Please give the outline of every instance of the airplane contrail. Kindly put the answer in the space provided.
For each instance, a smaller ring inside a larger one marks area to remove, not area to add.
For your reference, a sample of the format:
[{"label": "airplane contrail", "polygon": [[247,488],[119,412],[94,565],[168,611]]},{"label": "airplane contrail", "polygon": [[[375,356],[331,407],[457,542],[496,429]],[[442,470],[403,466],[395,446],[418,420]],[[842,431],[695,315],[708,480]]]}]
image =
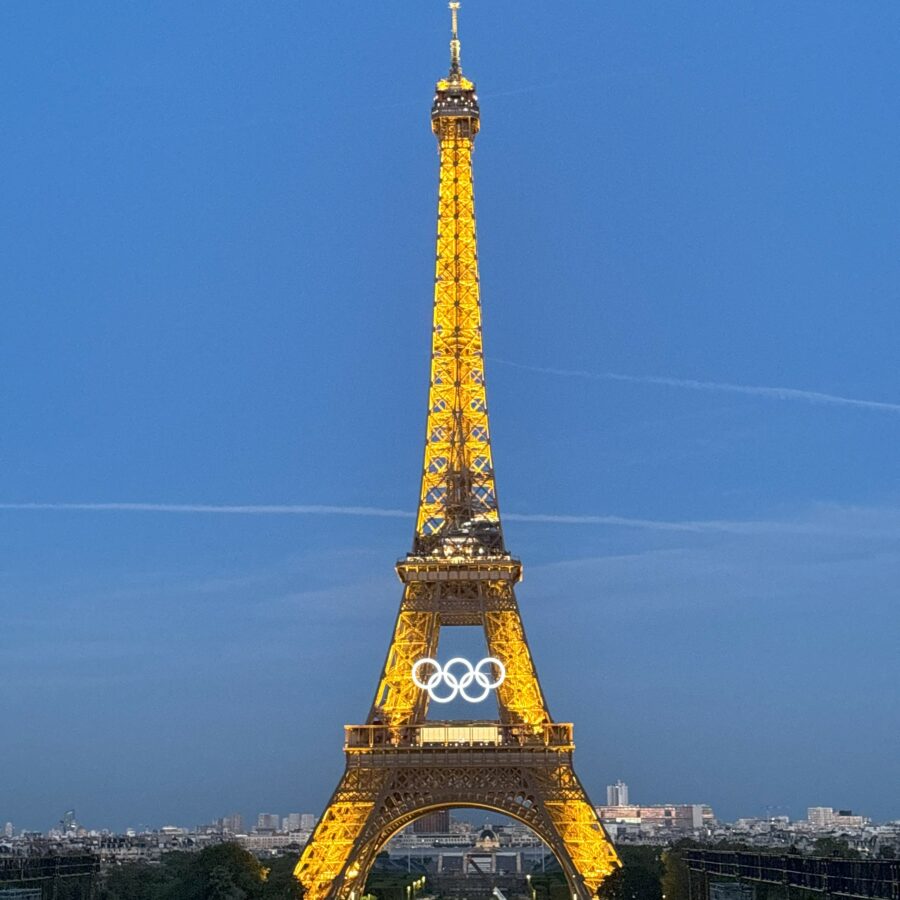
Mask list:
[{"label": "airplane contrail", "polygon": [[490,362],[526,371],[563,377],[574,377],[593,380],[615,381],[664,386],[709,392],[724,392],[782,400],[795,400],[818,405],[837,405],[890,413],[900,413],[900,404],[889,402],[852,398],[820,392],[792,388],[744,385],[660,376],[642,376],[608,372],[598,372],[583,370],[572,370],[528,365],[502,359],[491,357]]},{"label": "airplane contrail", "polygon": [[217,514],[234,515],[337,515],[365,517],[413,518],[415,514],[402,510],[361,506],[304,505],[232,505],[131,502],[69,503],[39,502],[23,503],[0,503],[0,510],[39,511],[133,512]]},{"label": "airplane contrail", "polygon": [[[0,511],[115,512],[131,512],[260,516],[271,515],[309,515],[396,518],[413,519],[416,513],[398,509],[364,506],[272,504],[258,505],[131,502],[32,502],[14,503],[0,503]],[[543,524],[563,524],[606,525],[669,531],[699,531],[704,527],[699,523],[681,523],[606,515],[568,515],[509,513],[502,516],[508,521]]]},{"label": "airplane contrail", "polygon": [[711,523],[654,520],[607,515],[583,515],[502,513],[501,518],[506,521],[543,524],[582,525],[605,525],[632,528],[640,528],[663,531],[683,531],[696,532],[704,530],[706,525]]},{"label": "airplane contrail", "polygon": [[[213,504],[129,502],[2,502],[0,511],[101,512],[265,516],[340,516],[414,519],[416,514],[409,511],[382,507],[296,504]],[[502,519],[511,522],[542,524],[607,526],[667,532],[702,534],[716,533],[747,534],[779,532],[802,533],[821,533],[821,526],[802,522],[703,520],[673,521],[626,517],[613,515],[525,513],[502,514]]]}]

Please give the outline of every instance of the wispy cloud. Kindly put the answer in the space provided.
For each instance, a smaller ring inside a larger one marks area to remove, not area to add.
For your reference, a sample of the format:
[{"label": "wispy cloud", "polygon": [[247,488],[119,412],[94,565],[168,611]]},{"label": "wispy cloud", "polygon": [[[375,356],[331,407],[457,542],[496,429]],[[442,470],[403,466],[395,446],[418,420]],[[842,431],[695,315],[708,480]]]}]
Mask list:
[{"label": "wispy cloud", "polygon": [[140,502],[102,502],[80,503],[56,502],[29,502],[25,503],[0,503],[0,510],[37,511],[129,512],[173,513],[182,514],[263,515],[337,515],[363,517],[413,518],[413,513],[402,510],[361,506],[305,505],[240,505],[184,504]]},{"label": "wispy cloud", "polygon": [[696,532],[701,530],[702,523],[669,521],[626,517],[611,515],[584,515],[503,513],[503,521],[542,524],[579,525],[604,525],[631,528],[640,528],[664,531],[685,531]]},{"label": "wispy cloud", "polygon": [[604,614],[632,619],[636,608],[678,609],[777,604],[781,607],[824,609],[839,601],[856,610],[871,604],[890,605],[900,571],[900,513],[897,509],[821,506],[797,511],[795,519],[778,522],[723,523],[728,528],[706,540],[679,542],[677,546],[633,544],[599,555],[549,561],[529,566],[531,589],[547,600],[547,614],[554,610],[554,600],[574,609],[579,596],[588,610],[598,597],[610,598]]},{"label": "wispy cloud", "polygon": [[[90,512],[138,512],[151,513],[260,516],[275,515],[304,516],[308,515],[397,518],[412,519],[415,513],[397,509],[363,506],[269,504],[265,505],[212,504],[132,502],[27,502],[23,503],[0,503],[0,510],[15,511]],[[659,521],[610,515],[568,515],[508,513],[502,517],[508,521],[543,524],[604,525],[670,531],[703,531],[704,523]]]},{"label": "wispy cloud", "polygon": [[[54,502],[27,502],[23,503],[0,503],[0,511],[100,512],[267,516],[340,516],[414,519],[413,512],[389,508],[357,506],[281,504],[251,505],[182,504],[142,502],[86,502],[82,503]],[[533,524],[606,526],[656,531],[701,534],[834,534],[834,526],[830,521],[753,519],[747,520],[662,520],[603,514],[513,513],[504,513],[502,517],[507,522]],[[874,537],[882,534],[880,529],[872,530],[868,524],[857,522],[854,526],[854,533],[862,529]],[[883,515],[900,516],[896,510],[885,509]],[[825,510],[840,508],[819,503],[818,508]],[[887,536],[895,536],[899,533],[894,527]],[[844,508],[848,515],[855,513],[852,507]]]},{"label": "wispy cloud", "polygon": [[556,376],[605,381],[614,381],[671,387],[708,392],[729,393],[780,400],[792,400],[818,405],[842,406],[896,414],[900,413],[900,404],[873,400],[852,398],[820,392],[784,387],[743,385],[659,376],[644,376],[607,372],[596,372],[584,370],[572,370],[528,365],[491,357],[491,362],[517,369]]}]

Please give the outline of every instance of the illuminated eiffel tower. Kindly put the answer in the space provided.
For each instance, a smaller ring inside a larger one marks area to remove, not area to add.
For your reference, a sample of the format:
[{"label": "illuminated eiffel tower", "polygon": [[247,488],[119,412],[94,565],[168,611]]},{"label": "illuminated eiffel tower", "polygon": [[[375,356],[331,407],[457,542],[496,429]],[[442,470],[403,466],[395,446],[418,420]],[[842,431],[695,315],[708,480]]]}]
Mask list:
[{"label": "illuminated eiffel tower", "polygon": [[[374,858],[392,836],[424,814],[439,809],[467,807],[490,809],[529,825],[557,857],[568,880],[573,900],[587,900],[620,861],[572,767],[573,727],[551,719],[532,660],[514,592],[523,567],[505,548],[494,481],[485,386],[471,157],[481,118],[474,84],[461,73],[457,20],[459,3],[452,2],[451,66],[448,76],[438,82],[430,119],[441,149],[430,391],[420,498],[412,552],[396,566],[404,591],[390,648],[366,725],[346,726],[346,770],[295,869],[308,900],[360,900]],[[441,724],[426,718],[432,687],[465,684],[467,663],[457,660],[449,681],[437,660],[439,633],[444,626],[482,626],[490,655],[469,685],[479,696],[495,685],[499,720]]]}]

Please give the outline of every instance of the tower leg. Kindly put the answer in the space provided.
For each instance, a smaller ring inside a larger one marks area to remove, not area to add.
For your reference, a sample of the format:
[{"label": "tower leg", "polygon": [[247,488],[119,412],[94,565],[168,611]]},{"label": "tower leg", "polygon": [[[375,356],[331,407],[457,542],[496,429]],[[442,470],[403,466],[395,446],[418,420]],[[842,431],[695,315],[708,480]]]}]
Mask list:
[{"label": "tower leg", "polygon": [[424,586],[415,584],[406,588],[377,692],[369,718],[370,723],[377,722],[398,728],[413,721],[424,719],[427,709],[427,694],[417,688],[411,678],[412,665],[422,657],[433,657],[437,650],[439,631],[438,617],[434,612],[415,609],[418,596]]},{"label": "tower leg", "polygon": [[484,626],[489,654],[504,661],[507,677],[498,689],[498,699],[501,713],[508,721],[525,724],[539,728],[550,721],[515,599],[510,588],[502,584],[508,590],[510,608],[487,611],[484,616]]},{"label": "tower leg", "polygon": [[[352,852],[358,845],[360,835],[375,813],[376,803],[387,775],[387,771],[367,770],[362,778],[363,770],[348,767],[303,852],[294,872],[305,888],[305,900],[322,900],[329,897],[348,896],[353,885],[360,883],[355,897],[361,897],[368,869],[362,874],[358,863],[352,862]],[[345,892],[341,889],[348,880],[351,886]]]}]

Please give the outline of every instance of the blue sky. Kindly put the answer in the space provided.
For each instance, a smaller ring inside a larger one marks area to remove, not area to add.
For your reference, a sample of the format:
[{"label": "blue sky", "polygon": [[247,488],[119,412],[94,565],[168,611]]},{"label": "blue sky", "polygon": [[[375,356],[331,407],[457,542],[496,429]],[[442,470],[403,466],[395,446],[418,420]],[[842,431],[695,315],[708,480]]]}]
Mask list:
[{"label": "blue sky", "polygon": [[[408,517],[257,507],[364,507],[413,513],[427,385],[437,154],[427,119],[434,80],[447,68],[445,4],[388,0],[375,6],[273,0],[266,4],[4,3],[0,10],[5,214],[0,221],[0,295],[3,299],[0,473],[0,709],[8,728],[0,747],[0,820],[45,829],[71,806],[92,826],[201,822],[234,810],[319,810],[342,769],[341,726],[366,716],[400,595],[391,565],[411,544]],[[900,267],[896,37],[897,3],[565,3],[468,0],[462,11],[463,63],[483,99],[476,182],[494,453],[508,544],[527,565],[519,600],[553,715],[576,723],[578,771],[596,800],[620,777],[640,802],[709,802],[724,817],[834,805],[897,819],[900,538],[898,334]],[[183,506],[182,511],[21,507],[125,503]]]}]

